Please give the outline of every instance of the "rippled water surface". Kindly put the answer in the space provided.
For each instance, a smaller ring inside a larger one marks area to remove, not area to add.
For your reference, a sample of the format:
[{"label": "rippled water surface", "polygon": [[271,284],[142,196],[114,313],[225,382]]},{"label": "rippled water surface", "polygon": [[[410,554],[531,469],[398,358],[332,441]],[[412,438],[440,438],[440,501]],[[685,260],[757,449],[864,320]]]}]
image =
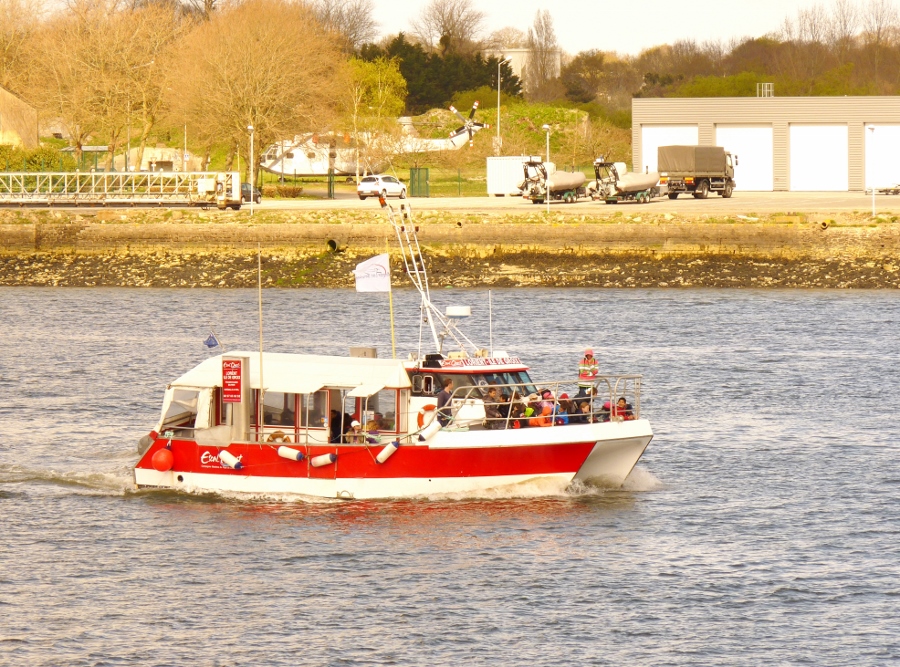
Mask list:
[{"label": "rippled water surface", "polygon": [[[0,566],[0,665],[888,665],[900,661],[900,410],[897,336],[900,294],[894,292],[494,290],[494,347],[523,356],[538,379],[574,375],[583,345],[593,344],[603,371],[644,373],[643,409],[657,435],[623,490],[571,489],[564,495],[540,497],[541,489],[527,486],[480,498],[446,498],[368,502],[184,495],[131,489],[137,439],[154,424],[165,384],[210,354],[200,345],[212,324],[230,349],[257,347],[255,291],[25,289],[0,289],[0,507],[4,519]],[[382,357],[391,349],[386,296],[322,290],[268,291],[264,293],[266,350],[345,354],[348,345],[376,344]],[[487,292],[440,290],[434,298],[442,304],[470,304],[474,312],[465,329],[478,341],[488,342]],[[404,354],[419,344],[414,294],[397,291],[398,350]]]}]

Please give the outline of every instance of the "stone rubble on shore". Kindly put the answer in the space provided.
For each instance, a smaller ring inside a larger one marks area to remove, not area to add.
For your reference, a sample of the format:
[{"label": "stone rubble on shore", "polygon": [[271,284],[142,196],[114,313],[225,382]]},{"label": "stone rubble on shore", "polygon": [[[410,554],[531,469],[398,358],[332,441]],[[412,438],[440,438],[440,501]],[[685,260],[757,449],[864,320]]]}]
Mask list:
[{"label": "stone rubble on shore", "polygon": [[[874,222],[861,216],[808,217],[794,214],[754,220],[677,219],[670,214],[629,219],[621,214],[603,217],[580,214],[459,214],[427,211],[416,215],[432,285],[438,287],[585,286],[608,287],[727,287],[900,288],[900,224],[887,218]],[[0,285],[248,288],[257,284],[257,243],[261,246],[263,285],[285,287],[352,287],[354,265],[391,245],[397,286],[406,286],[394,236],[381,211],[266,212],[249,223],[248,217],[220,212],[115,209],[91,215],[69,211],[0,211]]]}]

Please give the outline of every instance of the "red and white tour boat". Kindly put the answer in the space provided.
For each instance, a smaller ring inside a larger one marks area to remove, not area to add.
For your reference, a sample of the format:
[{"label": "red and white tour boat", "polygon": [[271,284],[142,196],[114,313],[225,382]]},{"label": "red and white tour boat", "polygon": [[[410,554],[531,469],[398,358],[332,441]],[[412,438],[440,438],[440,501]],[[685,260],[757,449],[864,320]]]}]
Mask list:
[{"label": "red and white tour boat", "polygon": [[[422,296],[423,324],[429,324],[438,352],[431,354],[412,353],[407,360],[375,358],[372,348],[352,348],[350,357],[236,351],[209,358],[167,386],[159,422],[142,441],[134,475],[136,486],[260,494],[296,494],[332,498],[380,498],[451,494],[472,494],[531,482],[530,492],[559,493],[574,481],[620,487],[653,437],[649,422],[640,415],[640,375],[597,376],[594,395],[576,399],[577,379],[536,383],[519,357],[476,347],[456,326],[467,308],[448,308],[445,315],[431,303],[426,273],[408,204],[402,204],[398,222],[391,207],[382,201],[397,234],[406,271]],[[538,412],[533,418],[517,418],[506,398],[531,402]],[[452,380],[452,397],[439,420],[436,397],[447,379]],[[558,413],[565,394],[574,398],[568,418]],[[616,402],[624,396],[629,408],[617,414]],[[577,405],[586,401],[592,407],[574,415]],[[449,337],[459,349],[442,351]],[[550,417],[540,415],[541,406],[552,408]]]}]

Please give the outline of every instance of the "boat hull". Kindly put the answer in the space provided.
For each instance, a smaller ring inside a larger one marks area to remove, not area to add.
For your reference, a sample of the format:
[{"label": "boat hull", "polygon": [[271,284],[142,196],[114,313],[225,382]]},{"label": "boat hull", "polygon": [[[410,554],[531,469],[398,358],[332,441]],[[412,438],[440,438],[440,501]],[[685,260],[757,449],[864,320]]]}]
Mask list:
[{"label": "boat hull", "polygon": [[[302,462],[279,457],[276,445],[253,443],[233,443],[220,447],[200,444],[192,440],[156,438],[133,471],[137,487],[157,487],[186,490],[257,494],[293,494],[331,498],[390,498],[453,494],[472,494],[529,483],[529,494],[559,494],[573,480],[620,487],[653,437],[647,420],[623,422],[501,431],[441,431],[427,443],[403,445],[381,465],[374,459],[387,443],[363,445],[291,445],[306,455]],[[172,453],[172,469],[158,472],[153,466],[153,454],[168,446]],[[243,468],[236,470],[222,464],[218,455],[224,448],[241,462]],[[336,454],[335,462],[319,467],[310,464],[310,460],[323,454]]]}]

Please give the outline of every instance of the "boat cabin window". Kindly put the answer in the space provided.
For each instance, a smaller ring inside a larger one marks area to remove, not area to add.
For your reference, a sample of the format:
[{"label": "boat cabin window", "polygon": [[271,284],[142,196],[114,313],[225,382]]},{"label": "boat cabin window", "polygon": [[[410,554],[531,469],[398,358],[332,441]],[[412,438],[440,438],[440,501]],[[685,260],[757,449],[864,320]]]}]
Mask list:
[{"label": "boat cabin window", "polygon": [[266,392],[264,396],[263,415],[264,421],[264,425],[271,425],[286,426],[293,429],[296,424],[296,407],[297,395],[293,393],[273,392]]},{"label": "boat cabin window", "polygon": [[363,398],[363,405],[365,409],[363,413],[363,428],[368,431],[380,431],[397,432],[397,405],[398,391],[394,389],[384,389],[369,397],[367,402]]},{"label": "boat cabin window", "polygon": [[435,387],[435,378],[432,374],[425,375],[417,374],[412,377],[413,395],[424,395],[428,396],[436,394]]},{"label": "boat cabin window", "polygon": [[[263,417],[263,427],[274,427],[278,430],[301,428],[307,428],[307,419],[309,428],[323,428],[327,425],[328,405],[328,390],[322,390],[309,395],[281,392],[269,391],[264,394]],[[251,422],[258,426],[257,411],[259,396],[258,390],[253,390],[253,400],[251,406]]]},{"label": "boat cabin window", "polygon": [[453,382],[453,390],[468,386],[477,387],[485,387],[489,385],[501,385],[501,391],[509,395],[514,390],[521,395],[526,395],[537,391],[526,370],[512,372],[466,373],[439,373],[415,374],[412,378],[412,387],[413,395],[422,396],[435,396],[440,390],[445,378],[450,378]]},{"label": "boat cabin window", "polygon": [[312,394],[300,396],[300,403],[301,407],[299,423],[299,427],[307,427],[307,422],[309,428],[324,428],[327,424],[327,420],[329,412],[328,390],[321,390]]},{"label": "boat cabin window", "polygon": [[194,423],[198,412],[198,402],[200,391],[196,389],[179,389],[177,388],[172,391],[171,401],[165,407],[162,423],[162,428],[171,427],[181,427],[190,428],[194,427]]}]

